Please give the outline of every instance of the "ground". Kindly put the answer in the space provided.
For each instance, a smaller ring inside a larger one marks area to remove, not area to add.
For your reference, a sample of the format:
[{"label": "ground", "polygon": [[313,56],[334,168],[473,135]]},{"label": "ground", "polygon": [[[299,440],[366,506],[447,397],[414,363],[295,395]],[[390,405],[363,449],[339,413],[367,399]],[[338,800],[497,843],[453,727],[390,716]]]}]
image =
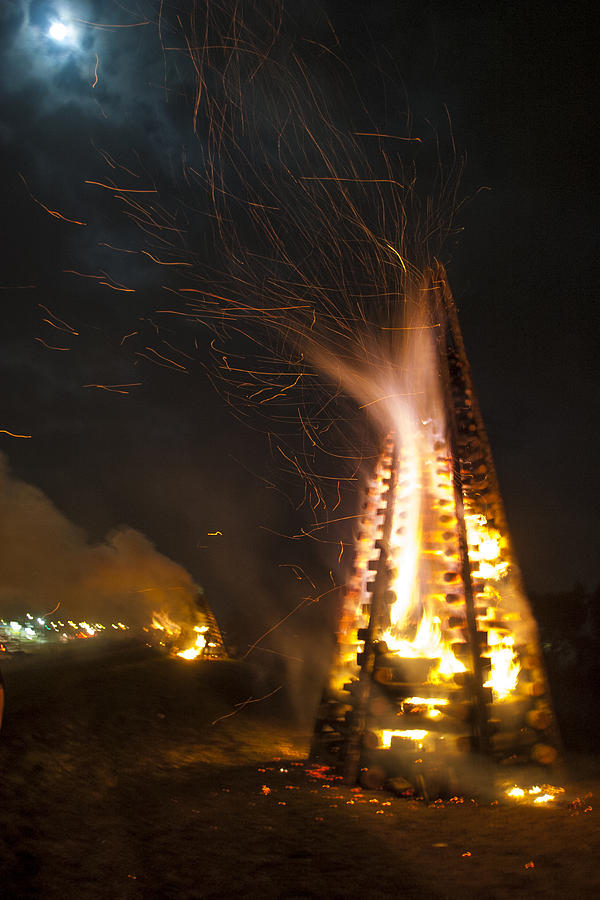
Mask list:
[{"label": "ground", "polygon": [[276,676],[240,662],[187,663],[138,645],[93,646],[85,645],[3,661],[7,701],[0,743],[0,867],[3,896],[14,898],[249,898],[384,898],[397,897],[499,900],[511,897],[600,897],[600,818],[591,795],[600,791],[600,762],[589,756],[572,759],[568,793],[555,808],[525,808],[503,803],[448,802],[435,804],[343,787],[307,762],[308,728],[291,720],[285,685],[271,697],[240,709],[234,704],[269,693],[281,683]]}]

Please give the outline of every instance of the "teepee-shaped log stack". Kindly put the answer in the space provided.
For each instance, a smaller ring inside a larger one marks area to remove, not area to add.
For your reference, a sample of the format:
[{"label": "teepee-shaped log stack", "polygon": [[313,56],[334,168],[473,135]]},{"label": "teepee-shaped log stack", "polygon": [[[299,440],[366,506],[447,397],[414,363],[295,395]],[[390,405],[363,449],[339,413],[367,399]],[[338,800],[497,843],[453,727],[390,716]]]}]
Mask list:
[{"label": "teepee-shaped log stack", "polygon": [[426,273],[420,293],[421,324],[409,330],[411,343],[404,350],[403,368],[409,381],[399,387],[398,396],[416,398],[390,414],[389,432],[366,490],[357,532],[354,568],[347,586],[339,626],[336,658],[317,718],[312,753],[340,770],[348,784],[360,779],[372,788],[404,778],[430,796],[461,790],[488,791],[495,780],[547,782],[558,761],[558,738],[543,666],[538,635],[512,549],[491,452],[476,397],[454,305],[442,267]]},{"label": "teepee-shaped log stack", "polygon": [[202,655],[205,658],[220,659],[228,659],[228,654],[222,634],[222,633],[211,607],[202,590],[199,590],[196,599],[196,606],[201,620],[206,630],[204,634],[205,640],[205,645]]}]

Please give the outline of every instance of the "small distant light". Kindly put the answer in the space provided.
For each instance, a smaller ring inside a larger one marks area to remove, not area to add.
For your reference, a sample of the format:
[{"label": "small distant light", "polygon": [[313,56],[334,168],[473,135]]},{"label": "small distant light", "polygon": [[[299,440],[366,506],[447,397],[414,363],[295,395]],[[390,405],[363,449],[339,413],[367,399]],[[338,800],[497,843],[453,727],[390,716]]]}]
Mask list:
[{"label": "small distant light", "polygon": [[64,24],[60,22],[53,22],[49,29],[49,36],[55,40],[61,42],[68,36],[69,32],[69,28]]}]

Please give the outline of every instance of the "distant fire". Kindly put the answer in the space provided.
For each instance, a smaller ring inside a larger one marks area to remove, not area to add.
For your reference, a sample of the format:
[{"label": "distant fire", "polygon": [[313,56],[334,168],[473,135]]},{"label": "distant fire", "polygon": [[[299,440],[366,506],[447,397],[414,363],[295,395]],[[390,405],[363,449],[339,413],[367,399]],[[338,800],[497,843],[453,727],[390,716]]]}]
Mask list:
[{"label": "distant fire", "polygon": [[[219,651],[219,645],[214,641],[210,639],[209,626],[205,624],[201,625],[180,625],[171,620],[167,614],[162,611],[158,612],[154,611],[152,619],[152,629],[163,633],[165,638],[164,645],[169,644],[170,655],[189,661],[207,657],[213,657],[221,655]],[[181,647],[181,643],[188,646]]]},{"label": "distant fire", "polygon": [[[28,613],[23,620],[0,621],[0,653],[8,654],[29,651],[44,645],[69,643],[73,641],[96,639],[113,635],[127,635],[131,638],[143,640],[149,647],[157,645],[165,648],[172,657],[187,660],[222,657],[226,655],[217,626],[211,631],[210,624],[178,624],[164,611],[153,612],[151,623],[146,626],[133,626],[121,622],[105,623],[35,617]],[[157,637],[157,641],[148,640],[154,633]]]},{"label": "distant fire", "polygon": [[206,633],[208,632],[208,626],[195,626],[194,630],[197,634],[194,644],[188,649],[178,651],[176,654],[177,656],[187,660],[191,660],[196,659],[203,654],[207,647]]}]

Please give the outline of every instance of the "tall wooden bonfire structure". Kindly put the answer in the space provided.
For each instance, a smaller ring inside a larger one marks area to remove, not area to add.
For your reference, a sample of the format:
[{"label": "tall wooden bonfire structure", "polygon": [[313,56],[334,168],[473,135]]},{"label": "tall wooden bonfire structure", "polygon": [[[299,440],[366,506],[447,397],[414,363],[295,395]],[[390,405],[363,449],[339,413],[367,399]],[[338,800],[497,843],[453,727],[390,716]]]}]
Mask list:
[{"label": "tall wooden bonfire structure", "polygon": [[490,447],[478,405],[453,299],[442,266],[425,274],[418,304],[422,308],[420,325],[407,330],[413,342],[402,364],[419,372],[406,388],[400,385],[398,395],[414,395],[413,407],[394,414],[378,461],[366,487],[356,538],[354,566],[346,589],[339,623],[336,655],[318,713],[311,756],[337,768],[347,784],[359,781],[371,788],[409,783],[429,797],[471,789],[484,793],[499,782],[547,783],[559,761],[558,741],[536,625],[527,602],[511,544]]}]

